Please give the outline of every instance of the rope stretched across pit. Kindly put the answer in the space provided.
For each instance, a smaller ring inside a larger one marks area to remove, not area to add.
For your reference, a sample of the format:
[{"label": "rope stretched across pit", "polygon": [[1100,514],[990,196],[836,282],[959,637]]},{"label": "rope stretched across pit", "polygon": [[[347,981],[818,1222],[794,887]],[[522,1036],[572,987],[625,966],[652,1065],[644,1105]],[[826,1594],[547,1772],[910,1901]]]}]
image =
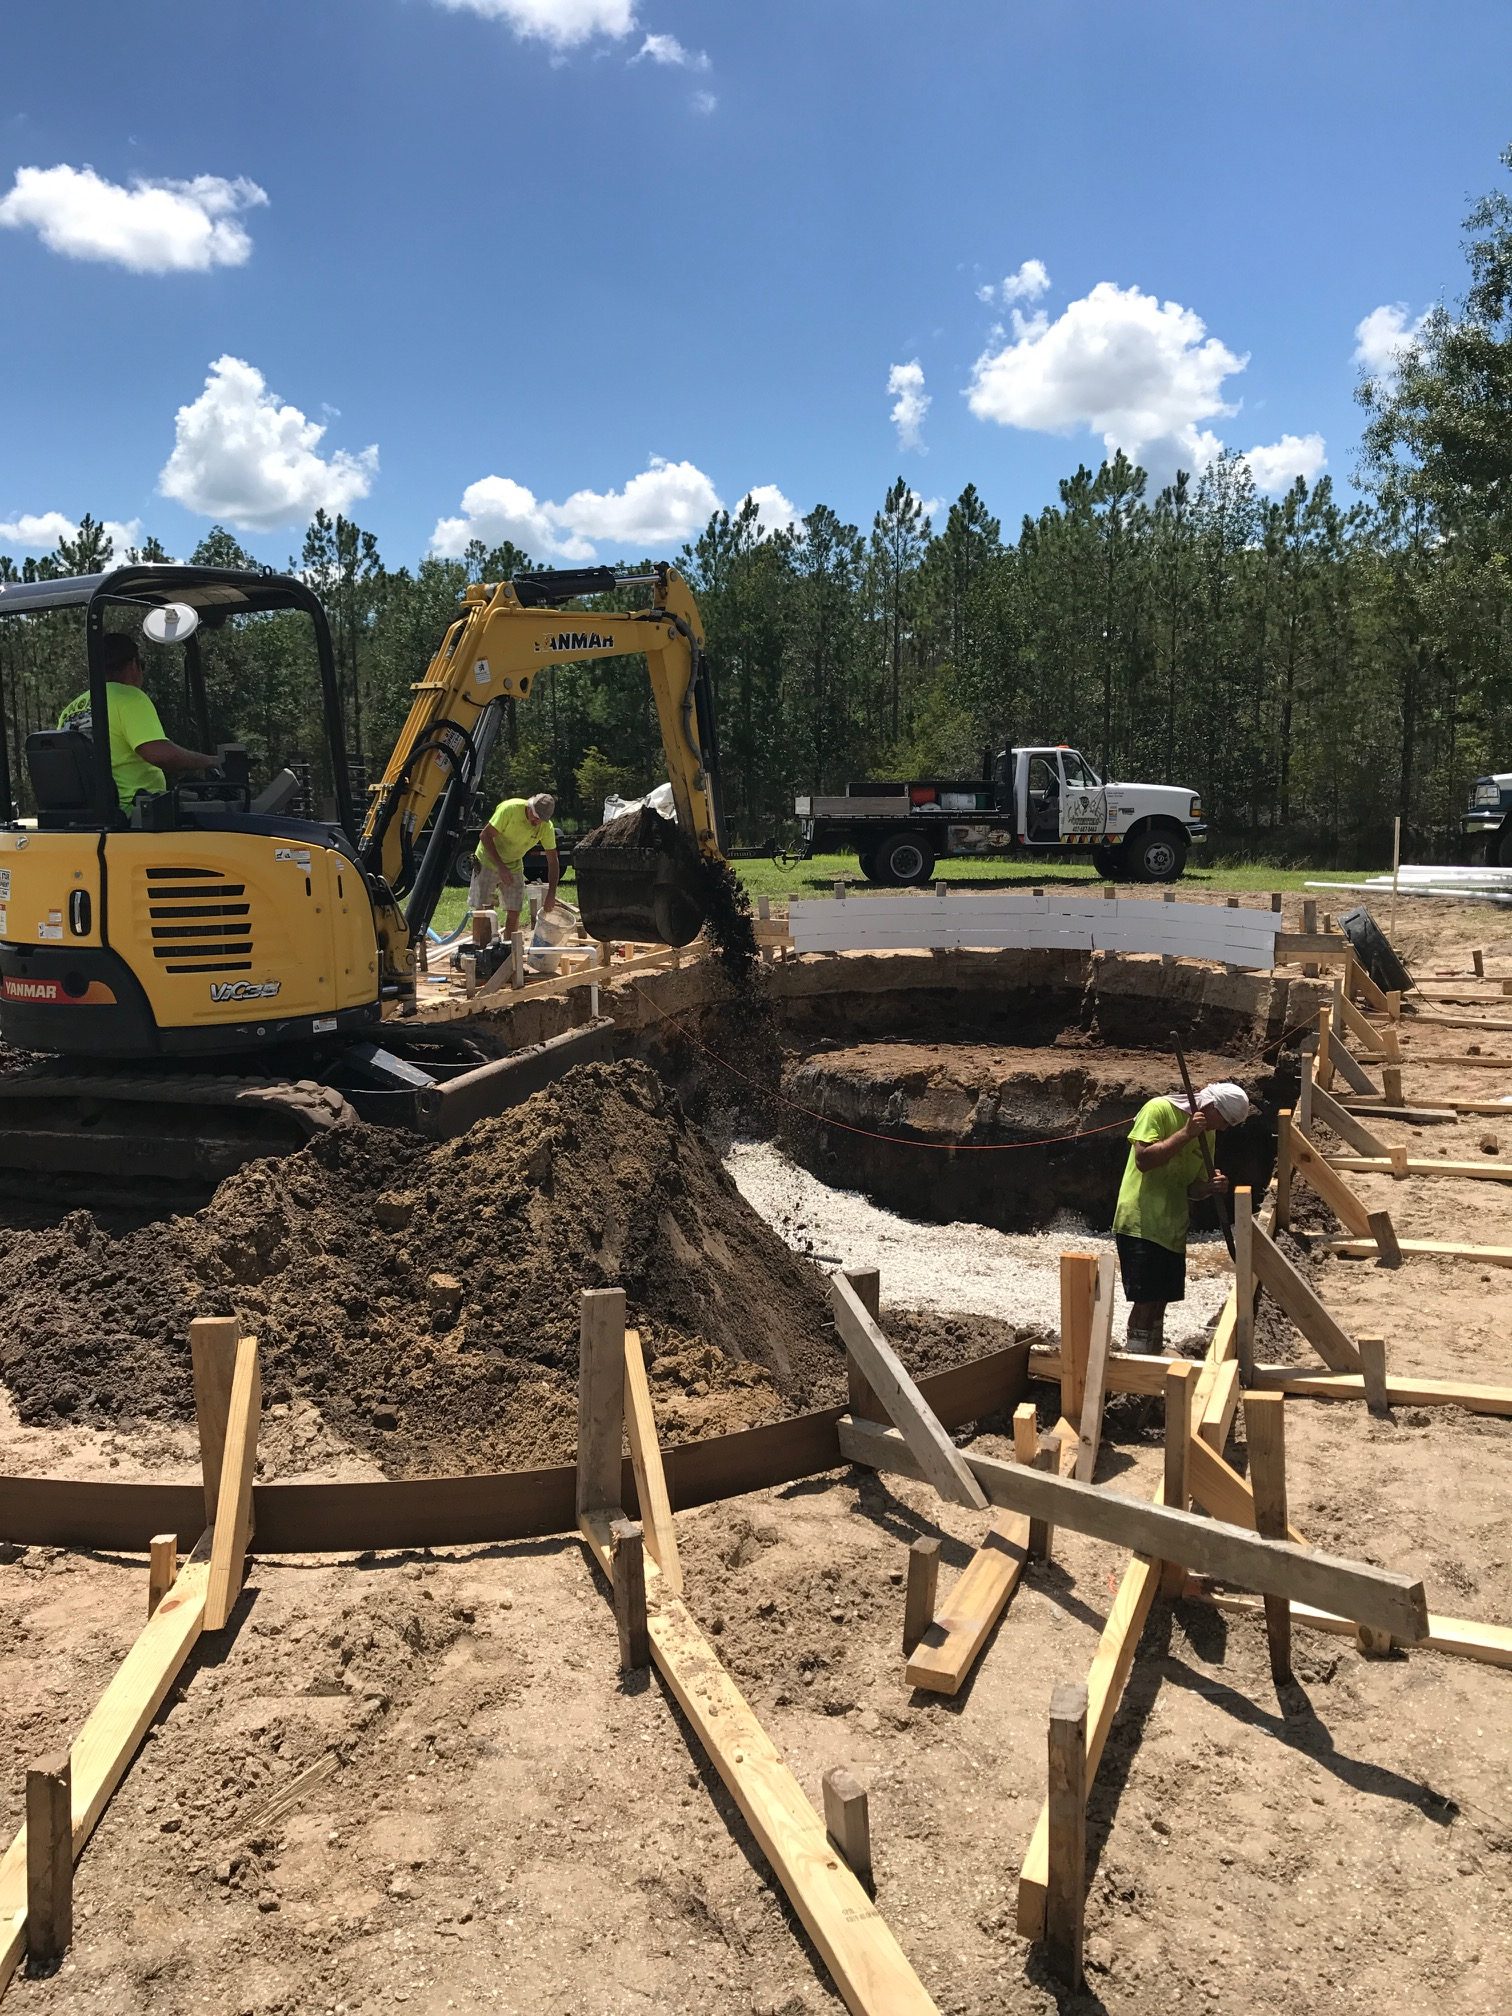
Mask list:
[{"label": "rope stretched across pit", "polygon": [[[1136,1113],[1096,1126],[1077,1129],[1064,1135],[1011,1142],[977,1143],[940,1142],[881,1133],[843,1121],[806,1106],[743,1071],[701,1041],[681,1021],[646,994],[639,981],[632,979],[630,984],[639,997],[662,1019],[668,1021],[689,1044],[734,1076],[753,1087],[762,1096],[828,1129],[833,1129],[889,1145],[956,1154],[972,1152],[1001,1153],[1078,1143],[1132,1126]],[[1311,1019],[1284,1032],[1280,1038],[1236,1060],[1240,1065],[1262,1058],[1313,1027]]]}]

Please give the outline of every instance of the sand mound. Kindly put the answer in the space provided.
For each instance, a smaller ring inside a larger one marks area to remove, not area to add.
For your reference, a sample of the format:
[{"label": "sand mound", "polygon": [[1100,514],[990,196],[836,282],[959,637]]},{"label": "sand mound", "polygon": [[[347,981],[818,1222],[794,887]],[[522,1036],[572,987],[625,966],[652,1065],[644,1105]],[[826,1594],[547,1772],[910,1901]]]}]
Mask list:
[{"label": "sand mound", "polygon": [[708,1433],[834,1397],[840,1369],[819,1275],[785,1246],[743,1199],[661,1080],[643,1065],[583,1066],[518,1109],[439,1147],[377,1128],[339,1129],[293,1156],[251,1164],[225,1183],[203,1212],[111,1238],[82,1212],[45,1231],[10,1231],[0,1302],[0,1371],[28,1422],[68,1417],[98,1423],[192,1414],[186,1331],[192,1315],[236,1312],[260,1335],[266,1400],[310,1397],[333,1427],[395,1470],[508,1467],[570,1455],[576,1436],[577,1301],[582,1286],[624,1285],[630,1316],[656,1354],[659,1379],[691,1398],[663,1415],[669,1433]]}]

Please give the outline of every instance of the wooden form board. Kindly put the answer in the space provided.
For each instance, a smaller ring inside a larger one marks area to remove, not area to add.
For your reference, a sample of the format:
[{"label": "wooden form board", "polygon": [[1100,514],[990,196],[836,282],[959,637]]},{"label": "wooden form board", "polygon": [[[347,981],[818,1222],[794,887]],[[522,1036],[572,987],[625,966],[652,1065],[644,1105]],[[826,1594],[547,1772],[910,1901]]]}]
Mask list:
[{"label": "wooden form board", "polygon": [[237,1343],[233,1379],[229,1399],[217,1509],[212,1531],[213,1545],[204,1614],[204,1629],[218,1632],[226,1626],[241,1592],[246,1554],[253,1528],[252,1497],[261,1403],[261,1388],[257,1341],[246,1336]]},{"label": "wooden form board", "polygon": [[[1417,1649],[1434,1651],[1500,1667],[1512,1669],[1512,1627],[1429,1613],[1428,1634]],[[1188,1578],[1182,1594],[1211,1602],[1220,1610],[1245,1615],[1264,1614],[1260,1599],[1212,1588],[1200,1578]],[[1352,1620],[1303,1604],[1291,1605],[1292,1622],[1327,1633],[1355,1637],[1359,1626]]]},{"label": "wooden form board", "polygon": [[871,1389],[897,1427],[920,1473],[945,1501],[983,1510],[988,1502],[969,1467],[865,1307],[851,1282],[839,1274],[831,1278],[830,1293],[839,1333]]},{"label": "wooden form board", "polygon": [[1028,1554],[1030,1521],[1020,1516],[999,1514],[990,1523],[987,1535],[949,1592],[944,1604],[915,1645],[906,1663],[905,1676],[910,1686],[951,1696],[958,1692],[1020,1580]]},{"label": "wooden form board", "polygon": [[[647,1563],[648,1627],[652,1658],[741,1812],[819,1952],[847,2007],[858,2016],[937,2016],[936,2004],[924,1989],[882,1915],[830,1841],[825,1826],[785,1764],[780,1753],[682,1601],[665,1592],[653,1563]],[[610,1573],[610,1512],[585,1514],[581,1529],[601,1567]]]},{"label": "wooden form board", "polygon": [[1494,1160],[1476,1161],[1455,1161],[1442,1158],[1408,1158],[1399,1168],[1389,1156],[1356,1155],[1330,1156],[1329,1167],[1345,1172],[1391,1175],[1454,1177],[1463,1180],[1512,1181],[1512,1164],[1501,1164]]},{"label": "wooden form board", "polygon": [[[1512,1387],[1387,1375],[1385,1401],[1392,1406],[1459,1406],[1467,1411],[1496,1416],[1512,1416]],[[1356,1402],[1365,1397],[1364,1372],[1317,1372],[1308,1367],[1256,1366],[1254,1383],[1259,1389],[1276,1391],[1297,1397]]]},{"label": "wooden form board", "polygon": [[624,1335],[625,1374],[624,1391],[626,1426],[646,1547],[657,1566],[668,1594],[681,1595],[684,1584],[639,1331],[627,1329]]},{"label": "wooden form board", "polygon": [[[1397,1241],[1400,1254],[1405,1257],[1418,1256],[1464,1259],[1483,1264],[1512,1267],[1512,1247],[1476,1245],[1443,1240],[1402,1238]],[[1327,1238],[1319,1243],[1319,1250],[1350,1258],[1376,1258],[1381,1250],[1375,1237],[1351,1237]]]},{"label": "wooden form board", "polygon": [[1304,1181],[1319,1195],[1349,1232],[1359,1237],[1366,1237],[1370,1233],[1369,1214],[1366,1206],[1341,1175],[1337,1174],[1300,1128],[1294,1124],[1291,1133],[1291,1158],[1294,1178]]},{"label": "wooden form board", "polygon": [[1263,1228],[1257,1224],[1252,1227],[1252,1257],[1261,1285],[1318,1353],[1326,1365],[1339,1372],[1358,1372],[1360,1364],[1358,1346]]},{"label": "wooden form board", "polygon": [[[965,1460],[993,1504],[1158,1558],[1173,1561],[1240,1586],[1349,1613],[1407,1643],[1418,1642],[1426,1631],[1426,1601],[1421,1580],[1257,1535],[1253,1531],[1118,1494],[1071,1479],[968,1453]],[[849,1460],[918,1477],[923,1471],[899,1433],[848,1419],[840,1424],[841,1448]]]},{"label": "wooden form board", "polygon": [[945,896],[856,897],[839,904],[832,900],[796,901],[789,905],[789,929],[798,952],[884,948],[951,949],[1067,949],[1162,953],[1260,969],[1273,967],[1279,919],[1274,912],[1136,899],[1002,893],[987,895],[952,894]]},{"label": "wooden form board", "polygon": [[[201,1633],[210,1571],[210,1536],[207,1532],[129,1651],[72,1746],[70,1754],[72,1783],[72,1853],[77,1860],[136,1750]],[[27,1833],[23,1825],[0,1860],[0,1994],[25,1950]]]}]

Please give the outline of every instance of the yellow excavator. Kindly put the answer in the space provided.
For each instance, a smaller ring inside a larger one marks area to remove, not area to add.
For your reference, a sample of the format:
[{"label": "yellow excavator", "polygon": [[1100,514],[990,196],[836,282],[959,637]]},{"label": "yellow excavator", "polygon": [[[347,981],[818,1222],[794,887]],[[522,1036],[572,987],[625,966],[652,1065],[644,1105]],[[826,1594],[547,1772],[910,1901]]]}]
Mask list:
[{"label": "yellow excavator", "polygon": [[[706,921],[706,865],[721,861],[716,726],[697,604],[676,571],[555,570],[469,588],[414,693],[410,713],[359,826],[354,813],[332,640],[319,598],[293,576],[192,566],[128,565],[104,575],[0,585],[0,627],[64,620],[80,627],[91,703],[62,728],[29,734],[25,750],[36,819],[16,819],[3,736],[0,745],[0,1040],[43,1061],[0,1078],[0,1174],[27,1183],[119,1184],[200,1195],[242,1161],[298,1143],[351,1111],[444,1135],[521,1097],[521,1078],[470,1034],[413,1021],[423,942],[458,852],[506,701],[525,701],[548,666],[590,658],[643,657],[654,697],[677,820],[651,824],[652,845],[596,845],[575,855],[580,911],[591,936],[687,944]],[[305,630],[320,688],[335,818],[291,817],[298,779],[286,769],[254,797],[244,749],[222,744],[220,770],[121,805],[106,737],[74,724],[108,720],[103,635],[124,628],[181,660],[185,706],[200,748],[213,748],[202,644],[272,620]],[[567,604],[639,589],[647,605],[611,614]]]}]

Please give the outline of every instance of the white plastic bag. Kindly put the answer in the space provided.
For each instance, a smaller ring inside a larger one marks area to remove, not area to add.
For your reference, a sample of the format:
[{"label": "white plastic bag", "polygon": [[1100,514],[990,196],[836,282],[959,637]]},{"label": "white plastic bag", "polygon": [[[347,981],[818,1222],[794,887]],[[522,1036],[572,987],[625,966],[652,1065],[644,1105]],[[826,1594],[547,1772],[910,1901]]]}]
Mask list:
[{"label": "white plastic bag", "polygon": [[641,799],[625,800],[612,794],[605,800],[602,823],[607,824],[624,815],[646,805],[663,817],[669,819],[675,818],[675,804],[670,783],[662,783]]}]

